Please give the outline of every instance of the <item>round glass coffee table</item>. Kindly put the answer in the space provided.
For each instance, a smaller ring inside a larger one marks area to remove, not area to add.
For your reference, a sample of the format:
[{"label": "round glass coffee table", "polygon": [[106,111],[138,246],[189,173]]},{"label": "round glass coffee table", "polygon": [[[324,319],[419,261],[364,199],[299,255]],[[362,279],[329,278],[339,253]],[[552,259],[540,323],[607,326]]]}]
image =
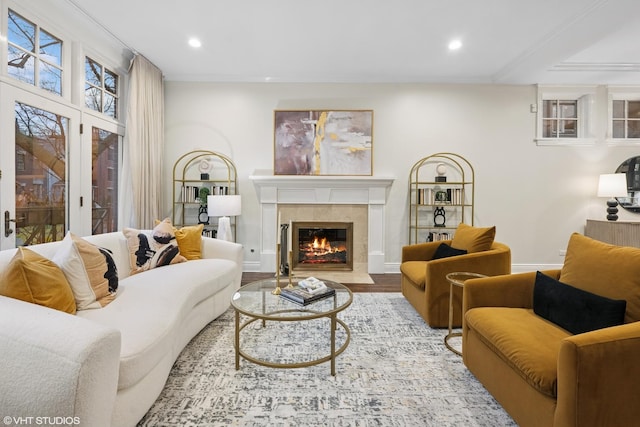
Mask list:
[{"label": "round glass coffee table", "polygon": [[[272,278],[253,282],[243,286],[233,295],[231,304],[235,311],[235,359],[236,371],[240,366],[240,357],[259,365],[276,368],[298,368],[316,365],[329,361],[331,362],[331,375],[335,376],[335,360],[347,347],[350,341],[350,329],[343,320],[337,318],[337,314],[344,310],[352,303],[353,297],[352,292],[342,284],[328,280],[320,279],[329,287],[335,289],[335,294],[304,306],[288,300],[278,295],[273,295],[272,291],[276,288],[276,279]],[[330,318],[330,326],[326,328],[316,328],[318,337],[325,335],[330,341],[330,354],[311,360],[283,363],[269,361],[241,350],[240,341],[241,330],[261,319],[264,333],[268,333],[267,322],[301,322],[322,318]],[[346,336],[344,341],[340,347],[336,349],[336,331],[339,327],[343,330]],[[288,283],[288,278],[282,278],[279,286],[284,289]],[[241,314],[250,319],[241,323]],[[293,279],[293,286],[297,283],[298,279]]]},{"label": "round glass coffee table", "polygon": [[453,347],[449,344],[449,340],[454,337],[461,337],[463,333],[457,332],[452,332],[453,326],[453,286],[464,288],[464,282],[471,279],[488,277],[482,274],[469,272],[453,272],[446,275],[446,279],[450,284],[449,307],[449,311],[448,334],[444,337],[445,346],[450,350],[458,355],[462,355],[462,352]]}]

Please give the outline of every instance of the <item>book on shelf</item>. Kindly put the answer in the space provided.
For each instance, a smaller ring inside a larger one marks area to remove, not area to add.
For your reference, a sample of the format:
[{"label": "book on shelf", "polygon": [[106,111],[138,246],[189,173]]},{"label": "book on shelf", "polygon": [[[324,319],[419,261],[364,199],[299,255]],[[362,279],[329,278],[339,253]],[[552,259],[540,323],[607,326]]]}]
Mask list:
[{"label": "book on shelf", "polygon": [[447,240],[453,239],[451,233],[447,232],[429,232],[426,240],[427,242],[431,242]]},{"label": "book on shelf", "polygon": [[179,202],[184,203],[199,203],[206,204],[206,201],[199,200],[199,192],[202,187],[207,187],[209,190],[209,194],[214,195],[226,195],[230,194],[229,186],[223,185],[215,185],[215,182],[212,186],[202,185],[182,185],[180,191]]},{"label": "book on shelf", "polygon": [[280,297],[301,305],[307,305],[319,300],[335,295],[335,289],[325,286],[323,290],[315,293],[312,293],[298,285],[291,289],[285,288],[281,289]]}]

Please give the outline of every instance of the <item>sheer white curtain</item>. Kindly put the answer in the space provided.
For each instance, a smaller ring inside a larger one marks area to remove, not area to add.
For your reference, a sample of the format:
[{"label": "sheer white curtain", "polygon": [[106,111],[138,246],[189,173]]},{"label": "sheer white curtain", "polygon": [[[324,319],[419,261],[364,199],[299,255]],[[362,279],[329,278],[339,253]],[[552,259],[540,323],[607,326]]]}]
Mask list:
[{"label": "sheer white curtain", "polygon": [[123,183],[130,203],[123,203],[131,207],[123,215],[125,226],[147,229],[154,228],[154,219],[162,219],[162,199],[164,136],[164,85],[162,71],[141,55],[136,55],[132,61],[129,86],[125,140],[126,149],[124,153],[123,166]]}]

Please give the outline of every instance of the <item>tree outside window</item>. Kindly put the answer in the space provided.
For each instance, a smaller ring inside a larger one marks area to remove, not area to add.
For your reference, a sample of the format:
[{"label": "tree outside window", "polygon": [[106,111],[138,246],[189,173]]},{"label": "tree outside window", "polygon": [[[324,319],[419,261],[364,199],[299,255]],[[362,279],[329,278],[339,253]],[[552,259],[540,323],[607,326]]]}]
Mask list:
[{"label": "tree outside window", "polygon": [[62,41],[48,32],[9,9],[8,16],[8,73],[11,77],[58,95],[62,95]]}]

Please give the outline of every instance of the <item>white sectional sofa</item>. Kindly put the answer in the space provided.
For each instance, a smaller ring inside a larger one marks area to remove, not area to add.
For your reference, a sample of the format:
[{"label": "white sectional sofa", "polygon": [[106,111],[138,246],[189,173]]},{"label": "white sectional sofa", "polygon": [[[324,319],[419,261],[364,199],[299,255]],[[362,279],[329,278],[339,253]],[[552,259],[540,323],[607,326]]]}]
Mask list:
[{"label": "white sectional sofa", "polygon": [[[162,391],[173,363],[186,344],[206,325],[220,315],[229,307],[231,298],[241,281],[243,253],[241,245],[209,238],[202,238],[202,258],[130,275],[129,256],[126,239],[121,231],[84,238],[89,242],[112,251],[118,271],[119,283],[116,299],[103,308],[78,311],[75,315],[6,297],[0,297],[0,415],[15,417],[62,417],[80,426],[133,426],[143,417]],[[31,250],[51,259],[59,248],[60,242],[29,246]],[[0,271],[6,268],[16,250],[0,251]]]}]

